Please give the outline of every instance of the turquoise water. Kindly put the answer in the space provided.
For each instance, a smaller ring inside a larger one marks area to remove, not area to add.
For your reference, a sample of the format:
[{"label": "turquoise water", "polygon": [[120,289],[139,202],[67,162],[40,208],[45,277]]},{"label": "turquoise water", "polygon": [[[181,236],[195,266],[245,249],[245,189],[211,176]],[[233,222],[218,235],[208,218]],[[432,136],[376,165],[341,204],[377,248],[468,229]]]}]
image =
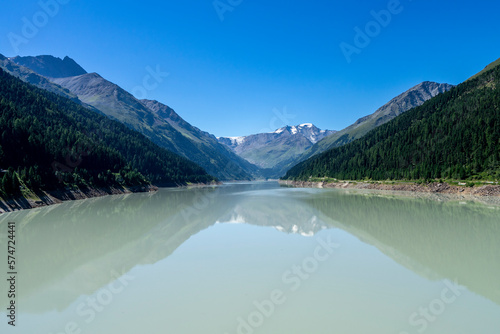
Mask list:
[{"label": "turquoise water", "polygon": [[338,333],[405,334],[410,333],[497,334],[500,328],[500,208],[466,201],[443,201],[386,195],[378,192],[357,192],[341,190],[280,188],[276,182],[227,184],[219,187],[189,189],[163,189],[155,193],[121,195],[65,203],[49,207],[0,215],[0,246],[2,275],[7,276],[7,222],[16,222],[17,299],[16,328],[7,325],[8,288],[6,278],[0,282],[0,333],[107,333],[221,333],[294,333],[307,334]]}]

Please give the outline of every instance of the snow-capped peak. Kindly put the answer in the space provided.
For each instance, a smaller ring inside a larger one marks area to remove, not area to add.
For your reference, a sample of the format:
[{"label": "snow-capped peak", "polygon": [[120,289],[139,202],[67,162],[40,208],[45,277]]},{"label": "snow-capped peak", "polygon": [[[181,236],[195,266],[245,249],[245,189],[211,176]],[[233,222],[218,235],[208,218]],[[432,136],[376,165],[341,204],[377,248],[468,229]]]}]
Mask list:
[{"label": "snow-capped peak", "polygon": [[298,126],[287,126],[280,128],[273,132],[273,133],[280,134],[287,130],[292,134],[294,135],[298,133],[304,126],[300,125]]},{"label": "snow-capped peak", "polygon": [[280,134],[287,133],[293,135],[299,134],[303,136],[313,143],[313,144],[317,142],[323,138],[335,132],[335,131],[326,130],[322,130],[318,128],[312,123],[304,123],[299,125],[293,126],[285,126],[276,130],[272,133],[276,134]]}]

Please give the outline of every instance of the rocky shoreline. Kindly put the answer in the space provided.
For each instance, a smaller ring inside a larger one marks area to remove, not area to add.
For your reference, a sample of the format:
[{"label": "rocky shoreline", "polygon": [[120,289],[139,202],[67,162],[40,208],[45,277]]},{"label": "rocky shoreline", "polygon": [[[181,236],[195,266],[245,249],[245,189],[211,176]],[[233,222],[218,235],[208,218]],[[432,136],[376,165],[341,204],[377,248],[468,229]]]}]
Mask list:
[{"label": "rocky shoreline", "polygon": [[97,188],[71,189],[48,191],[41,191],[36,193],[37,199],[27,198],[23,196],[7,199],[0,199],[0,213],[10,212],[46,206],[61,203],[65,201],[78,200],[104,196],[122,194],[142,192],[151,192],[159,190],[154,186],[139,186],[127,188],[121,187]]},{"label": "rocky shoreline", "polygon": [[395,182],[394,184],[372,182],[358,181],[319,182],[294,181],[286,180],[279,180],[279,184],[284,185],[298,187],[335,188],[344,189],[357,189],[378,190],[408,192],[417,192],[439,194],[449,194],[467,196],[500,196],[500,185],[488,185],[468,187],[464,186],[456,186],[445,183],[429,183],[425,184],[409,183],[399,183]]},{"label": "rocky shoreline", "polygon": [[49,191],[40,191],[35,194],[39,199],[27,198],[23,196],[7,199],[0,198],[0,214],[4,213],[53,205],[67,201],[88,199],[91,198],[112,195],[147,192],[153,192],[158,191],[159,187],[173,188],[176,187],[201,187],[213,185],[220,185],[222,182],[213,182],[207,184],[203,183],[177,184],[154,185],[127,187],[86,188],[78,189],[68,189]]}]

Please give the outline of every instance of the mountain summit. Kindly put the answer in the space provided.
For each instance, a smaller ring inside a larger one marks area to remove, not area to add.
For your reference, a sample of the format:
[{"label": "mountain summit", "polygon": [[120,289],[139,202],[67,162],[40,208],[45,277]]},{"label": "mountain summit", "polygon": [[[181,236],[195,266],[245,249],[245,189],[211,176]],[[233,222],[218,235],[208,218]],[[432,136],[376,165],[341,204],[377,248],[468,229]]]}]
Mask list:
[{"label": "mountain summit", "polygon": [[88,73],[72,59],[67,56],[62,59],[50,55],[35,56],[29,56],[23,57],[19,56],[9,59],[19,65],[26,67],[43,76],[50,78],[62,78],[82,75]]}]

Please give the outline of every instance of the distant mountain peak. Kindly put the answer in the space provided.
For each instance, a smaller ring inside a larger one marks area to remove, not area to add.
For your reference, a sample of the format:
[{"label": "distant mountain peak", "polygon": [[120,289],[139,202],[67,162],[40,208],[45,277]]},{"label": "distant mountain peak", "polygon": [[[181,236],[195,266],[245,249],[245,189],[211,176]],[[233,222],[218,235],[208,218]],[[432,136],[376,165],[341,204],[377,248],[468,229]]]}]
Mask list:
[{"label": "distant mountain peak", "polygon": [[299,132],[299,130],[306,128],[319,129],[311,123],[302,123],[304,124],[296,125],[292,126],[288,125],[284,127],[278,129],[273,132],[274,133],[281,133],[286,130],[293,132],[293,134],[295,134]]},{"label": "distant mountain peak", "polygon": [[271,133],[277,134],[281,134],[300,135],[306,138],[313,144],[314,144],[325,137],[336,132],[332,130],[322,130],[317,127],[311,123],[303,123],[303,124],[292,126],[288,125],[284,127],[278,129]]},{"label": "distant mountain peak", "polygon": [[49,78],[61,78],[77,76],[88,73],[70,57],[66,56],[63,59],[49,55],[41,55],[39,56],[25,56],[27,57],[18,56],[9,59],[19,65],[24,66],[34,71],[39,74]]},{"label": "distant mountain peak", "polygon": [[276,178],[282,176],[286,171],[282,167],[294,160],[314,144],[320,140],[337,132],[330,130],[321,130],[311,123],[305,123],[298,125],[288,125],[268,133],[261,133],[248,136],[234,137],[218,137],[219,142],[227,146],[237,154],[251,163],[263,168],[268,169],[266,177]]}]

